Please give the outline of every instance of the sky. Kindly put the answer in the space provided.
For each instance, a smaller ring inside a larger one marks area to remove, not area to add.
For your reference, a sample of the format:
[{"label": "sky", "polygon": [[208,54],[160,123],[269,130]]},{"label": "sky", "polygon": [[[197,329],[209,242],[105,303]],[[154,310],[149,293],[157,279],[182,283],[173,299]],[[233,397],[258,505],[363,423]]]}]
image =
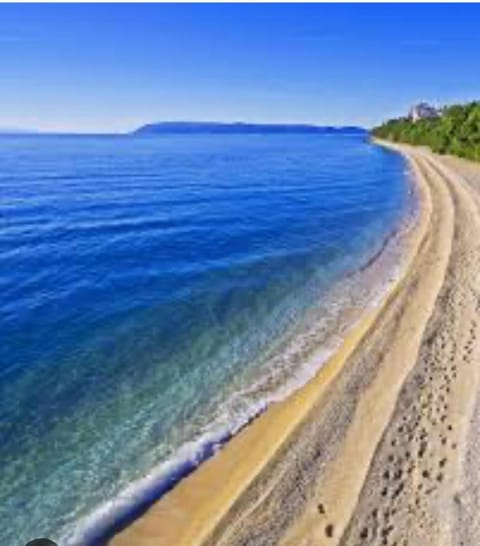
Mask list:
[{"label": "sky", "polygon": [[172,4],[0,4],[0,126],[54,131],[103,132],[127,131],[145,123],[163,120],[193,120],[313,123],[323,125],[360,125],[369,127],[390,117],[404,114],[411,104],[423,100],[441,104],[480,99],[480,4]]}]

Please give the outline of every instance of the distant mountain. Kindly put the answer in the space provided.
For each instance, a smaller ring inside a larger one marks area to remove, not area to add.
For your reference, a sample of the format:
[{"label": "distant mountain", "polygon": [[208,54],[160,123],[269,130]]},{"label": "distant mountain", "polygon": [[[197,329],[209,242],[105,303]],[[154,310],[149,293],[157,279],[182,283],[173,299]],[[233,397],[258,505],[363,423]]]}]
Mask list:
[{"label": "distant mountain", "polygon": [[312,133],[329,134],[365,134],[366,130],[362,128],[353,126],[339,127],[333,127],[329,126],[325,127],[305,124],[271,124],[249,123],[238,122],[232,123],[206,122],[159,122],[157,123],[147,124],[135,130],[132,134],[137,135],[184,134],[266,134]]}]

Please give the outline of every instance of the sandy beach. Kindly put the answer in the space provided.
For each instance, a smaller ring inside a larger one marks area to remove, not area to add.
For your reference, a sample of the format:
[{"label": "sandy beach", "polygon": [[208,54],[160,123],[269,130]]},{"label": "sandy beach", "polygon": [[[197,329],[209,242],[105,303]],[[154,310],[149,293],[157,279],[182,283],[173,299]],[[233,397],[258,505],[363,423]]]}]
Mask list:
[{"label": "sandy beach", "polygon": [[338,352],[326,363],[311,382],[284,401],[274,405],[127,528],[109,542],[115,546],[268,546],[352,545],[427,546],[480,545],[480,446],[479,345],[480,277],[480,166],[456,158],[435,156],[426,150],[404,146],[392,146],[406,156],[415,175],[421,204],[420,219],[408,239],[404,273],[378,307],[369,311],[350,333]]}]

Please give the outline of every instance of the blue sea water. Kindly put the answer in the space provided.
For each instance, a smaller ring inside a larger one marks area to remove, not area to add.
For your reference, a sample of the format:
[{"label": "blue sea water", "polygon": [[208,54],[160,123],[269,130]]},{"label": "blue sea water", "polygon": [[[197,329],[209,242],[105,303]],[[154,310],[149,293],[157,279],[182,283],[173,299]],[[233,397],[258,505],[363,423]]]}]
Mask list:
[{"label": "blue sea water", "polygon": [[177,473],[197,464],[215,444],[227,438],[272,401],[280,399],[311,377],[348,327],[347,315],[375,301],[399,268],[395,241],[413,207],[405,162],[400,156],[373,145],[360,135],[165,135],[156,137],[86,136],[30,136],[0,137],[0,543],[21,546],[34,537],[47,536],[64,545],[86,543],[147,497],[157,496]]}]

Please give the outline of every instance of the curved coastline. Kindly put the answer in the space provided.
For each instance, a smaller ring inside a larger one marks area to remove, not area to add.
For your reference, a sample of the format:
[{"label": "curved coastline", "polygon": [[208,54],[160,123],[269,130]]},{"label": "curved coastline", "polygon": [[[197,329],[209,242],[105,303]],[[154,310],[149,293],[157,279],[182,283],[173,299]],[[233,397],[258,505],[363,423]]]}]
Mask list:
[{"label": "curved coastline", "polygon": [[382,143],[403,153],[412,161],[418,180],[428,192],[429,199],[424,202],[424,234],[401,281],[385,303],[372,326],[308,414],[239,498],[202,546],[278,545],[285,546],[329,545],[344,546],[372,546],[404,544],[428,546],[477,546],[480,541],[480,514],[478,510],[480,445],[478,434],[480,423],[480,279],[480,166],[471,162],[435,155],[425,149]]},{"label": "curved coastline", "polygon": [[406,155],[415,174],[416,190],[420,203],[418,220],[414,228],[410,230],[405,247],[402,273],[375,307],[364,310],[361,318],[349,332],[338,350],[326,362],[309,382],[283,401],[274,403],[225,444],[220,452],[200,465],[194,472],[185,478],[141,516],[113,537],[109,543],[115,545],[137,544],[174,545],[199,545],[206,542],[218,526],[222,527],[228,519],[228,512],[245,491],[280,452],[299,426],[309,418],[309,413],[327,397],[329,388],[363,340],[368,334],[400,288],[409,272],[427,231],[432,208],[429,190],[415,160]]}]

